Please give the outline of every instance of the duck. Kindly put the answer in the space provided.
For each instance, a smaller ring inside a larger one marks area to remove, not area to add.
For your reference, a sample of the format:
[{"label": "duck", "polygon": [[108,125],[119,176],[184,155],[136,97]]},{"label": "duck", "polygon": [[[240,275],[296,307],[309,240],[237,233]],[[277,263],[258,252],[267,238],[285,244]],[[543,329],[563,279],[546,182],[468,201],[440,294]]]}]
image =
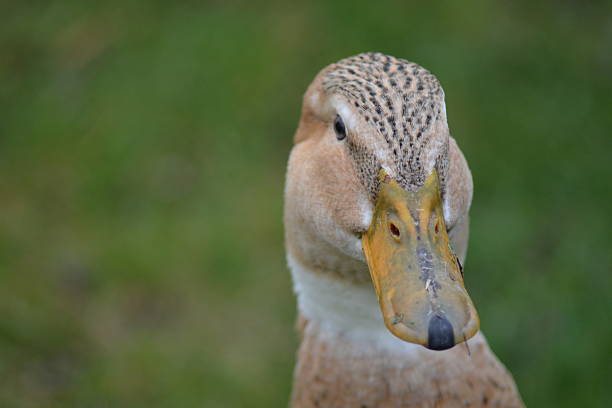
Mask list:
[{"label": "duck", "polygon": [[524,407],[512,375],[493,353],[481,331],[478,313],[465,287],[463,267],[468,244],[469,214],[473,191],[472,176],[465,157],[449,131],[444,92],[436,76],[416,63],[380,53],[363,53],[324,67],[317,75],[304,94],[301,115],[287,165],[284,199],[285,248],[297,301],[297,326],[300,336],[290,401],[292,408],[459,407]]}]

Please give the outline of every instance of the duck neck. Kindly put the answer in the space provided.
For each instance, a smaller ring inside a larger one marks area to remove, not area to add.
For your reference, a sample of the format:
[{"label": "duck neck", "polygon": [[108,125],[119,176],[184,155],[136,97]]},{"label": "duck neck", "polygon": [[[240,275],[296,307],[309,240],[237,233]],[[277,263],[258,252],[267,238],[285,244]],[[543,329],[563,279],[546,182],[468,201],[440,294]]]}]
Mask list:
[{"label": "duck neck", "polygon": [[[332,274],[310,270],[289,254],[288,261],[293,277],[294,289],[297,295],[300,318],[299,327],[303,335],[295,370],[292,403],[292,407],[337,406],[362,406],[364,401],[380,404],[410,389],[427,389],[427,381],[435,381],[438,367],[448,361],[459,362],[468,358],[466,350],[458,347],[444,352],[430,351],[421,346],[405,342],[393,336],[384,326],[372,284],[358,284],[338,279]],[[479,334],[474,341],[481,342]]]},{"label": "duck neck", "polygon": [[386,352],[395,354],[410,355],[416,354],[420,351],[428,351],[421,346],[403,341],[392,335],[384,325],[376,296],[371,283],[359,283],[338,278],[337,275],[305,266],[289,253],[288,262],[293,277],[294,289],[297,295],[298,307],[301,318],[308,322],[309,329],[303,331],[304,337],[316,334],[323,339],[339,341],[354,346],[362,354],[366,352]]}]

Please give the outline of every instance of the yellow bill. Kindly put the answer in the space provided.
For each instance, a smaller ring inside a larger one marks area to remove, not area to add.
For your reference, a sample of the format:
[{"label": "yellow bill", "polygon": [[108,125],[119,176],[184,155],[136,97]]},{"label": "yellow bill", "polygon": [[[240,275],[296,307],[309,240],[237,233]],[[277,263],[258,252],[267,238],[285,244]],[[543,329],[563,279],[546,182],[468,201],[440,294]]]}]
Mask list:
[{"label": "yellow bill", "polygon": [[433,350],[444,350],[472,337],[479,330],[479,319],[474,306],[465,288],[461,266],[450,245],[443,214],[439,180],[435,169],[417,192],[405,191],[381,169],[380,178],[380,188],[371,225],[362,238],[363,247],[386,327],[396,336],[403,340],[422,345]]}]

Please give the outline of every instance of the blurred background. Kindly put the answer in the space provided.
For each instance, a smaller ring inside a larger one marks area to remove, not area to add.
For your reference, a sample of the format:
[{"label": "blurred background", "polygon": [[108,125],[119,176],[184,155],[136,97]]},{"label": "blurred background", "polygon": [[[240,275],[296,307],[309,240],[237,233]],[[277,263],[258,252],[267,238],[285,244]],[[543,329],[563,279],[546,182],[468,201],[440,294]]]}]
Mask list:
[{"label": "blurred background", "polygon": [[295,306],[283,250],[282,199],[285,166],[299,116],[302,94],[319,69],[342,58],[364,51],[378,51],[415,61],[435,73],[445,89],[450,127],[469,161],[475,181],[471,241],[465,275],[492,348],[513,373],[528,407],[604,407],[612,402],[612,217],[611,168],[612,90],[612,3],[603,1],[440,1],[416,3],[396,1],[311,1],[300,4],[254,1],[158,2],[110,1],[0,2],[0,407],[281,407],[287,404],[298,338],[294,332]]}]

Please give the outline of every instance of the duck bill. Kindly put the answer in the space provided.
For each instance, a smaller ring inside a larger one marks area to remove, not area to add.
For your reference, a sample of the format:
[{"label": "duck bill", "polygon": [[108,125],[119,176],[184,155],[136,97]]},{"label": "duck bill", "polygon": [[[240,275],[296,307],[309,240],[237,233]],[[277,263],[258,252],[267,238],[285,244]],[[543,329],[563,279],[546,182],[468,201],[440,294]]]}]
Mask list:
[{"label": "duck bill", "polygon": [[380,188],[371,225],[362,238],[364,252],[386,327],[398,338],[436,350],[447,349],[474,336],[479,328],[479,317],[464,285],[462,268],[451,247],[443,216],[439,179],[435,169],[423,186],[415,192],[405,191],[381,169]]}]

